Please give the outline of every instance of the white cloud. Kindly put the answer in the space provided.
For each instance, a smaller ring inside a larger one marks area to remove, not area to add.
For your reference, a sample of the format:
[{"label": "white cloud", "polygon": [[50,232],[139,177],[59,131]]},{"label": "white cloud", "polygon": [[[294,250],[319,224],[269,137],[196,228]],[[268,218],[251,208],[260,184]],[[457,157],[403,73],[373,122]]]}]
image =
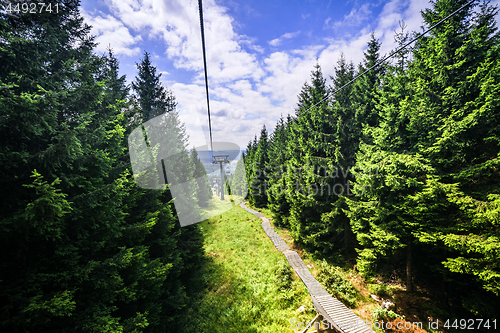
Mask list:
[{"label": "white cloud", "polygon": [[299,35],[300,33],[300,31],[295,31],[297,32],[290,33],[286,33],[279,37],[268,42],[270,45],[275,47],[280,45],[283,41],[285,39],[290,39],[295,37]]},{"label": "white cloud", "polygon": [[[196,0],[190,3],[182,0],[164,1],[144,0],[140,1],[126,0],[107,0],[114,15],[134,29],[148,34],[152,38],[162,38],[166,45],[166,55],[172,60],[177,68],[198,71],[202,69],[201,44],[199,14]],[[258,65],[255,55],[242,49],[239,43],[240,37],[233,30],[233,19],[226,13],[226,9],[215,4],[214,0],[204,2],[204,21],[206,48],[210,79],[216,82],[227,82],[244,77],[259,79],[263,74]],[[245,40],[247,44],[252,44],[249,40]],[[259,46],[254,49],[259,50]]]},{"label": "white cloud", "polygon": [[328,29],[343,27],[350,26],[358,26],[362,23],[369,19],[372,12],[371,12],[370,8],[371,4],[370,3],[366,3],[357,8],[352,8],[349,14],[346,14],[342,20],[331,22],[331,18],[326,19],[324,27]]},{"label": "white cloud", "polygon": [[142,39],[140,35],[133,37],[125,25],[114,17],[110,15],[105,15],[93,16],[93,17],[82,9],[82,15],[88,24],[92,26],[91,34],[96,36],[96,42],[100,44],[96,48],[96,52],[106,52],[106,49],[110,44],[115,54],[122,54],[130,56],[139,54],[140,50],[138,47],[130,47]]},{"label": "white cloud", "polygon": [[[274,128],[275,119],[270,115],[262,114],[257,117],[247,117],[254,114],[256,108],[268,109],[272,107],[269,102],[257,92],[251,90],[250,83],[244,79],[236,82],[229,87],[219,87],[210,90],[210,96],[215,97],[210,101],[213,138],[214,142],[226,141],[236,143],[243,149],[254,134],[260,132],[263,123],[270,129]],[[204,87],[194,84],[173,83],[171,88],[179,104],[181,119],[185,124],[191,137],[191,142],[201,145],[209,142],[206,97]],[[204,132],[200,133],[200,125]]]},{"label": "white cloud", "polygon": [[239,36],[239,37],[238,41],[240,45],[245,45],[250,48],[250,49],[259,53],[262,54],[264,53],[264,48],[259,45],[256,44],[257,40],[256,38],[248,37],[250,36],[242,35],[244,36]]},{"label": "white cloud", "polygon": [[[205,0],[204,5],[205,31],[214,141],[231,141],[243,147],[265,124],[270,132],[274,129],[276,119],[282,114],[294,113],[298,94],[304,82],[310,80],[310,73],[317,60],[322,67],[324,76],[328,78],[333,72],[341,53],[356,64],[360,62],[372,31],[382,42],[381,55],[385,54],[395,47],[393,36],[399,20],[405,20],[409,30],[419,30],[421,23],[420,9],[430,6],[426,0],[393,0],[383,5],[382,12],[378,17],[374,17],[368,4],[352,10],[341,21],[359,27],[355,35],[327,38],[314,44],[288,51],[278,50],[265,54],[264,48],[251,36],[238,35],[233,28],[236,24],[225,8],[217,5],[214,0]],[[163,42],[166,48],[166,55],[176,68],[191,71],[195,75],[192,81],[187,83],[173,82],[174,73],[169,69],[170,75],[159,66],[159,72],[166,73],[161,79],[173,92],[177,99],[182,120],[186,122],[194,142],[208,142],[208,125],[197,1],[174,0],[162,1],[105,0],[111,10],[112,16],[104,18],[86,16],[87,21],[96,23],[102,38],[111,41],[116,52],[115,41],[120,39],[123,47],[133,51],[138,48],[131,48],[141,37]],[[301,31],[287,33],[267,43],[277,48],[283,40],[296,37]],[[324,26],[332,27],[336,24],[327,19]],[[127,27],[138,36],[133,37]],[[200,133],[200,125],[206,132]]]}]

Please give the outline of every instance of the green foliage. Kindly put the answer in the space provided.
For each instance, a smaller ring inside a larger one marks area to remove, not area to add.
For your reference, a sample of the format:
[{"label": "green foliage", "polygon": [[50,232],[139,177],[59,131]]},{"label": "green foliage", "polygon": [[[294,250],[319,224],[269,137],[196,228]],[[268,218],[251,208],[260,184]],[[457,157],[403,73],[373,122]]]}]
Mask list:
[{"label": "green foliage", "polygon": [[[142,332],[164,330],[177,332],[176,321],[182,315],[192,289],[191,279],[198,266],[201,255],[201,236],[196,226],[180,229],[168,189],[156,191],[146,190],[137,187],[129,169],[126,137],[142,118],[143,111],[130,103],[125,77],[118,75],[118,63],[111,50],[107,56],[99,57],[93,53],[94,42],[79,13],[78,1],[59,2],[59,13],[15,16],[0,14],[1,35],[0,106],[0,266],[0,330],[11,332],[36,332],[111,331]],[[172,123],[176,128],[184,158],[188,156],[183,139],[182,127],[173,116]],[[155,85],[155,79],[137,84],[145,89],[147,84]],[[156,70],[150,65],[150,74]]]},{"label": "green foliage", "polygon": [[267,206],[267,199],[268,177],[266,168],[269,160],[268,153],[268,136],[267,131],[264,125],[261,131],[260,137],[257,145],[251,159],[251,173],[249,187],[249,202],[254,206],[258,208]]},{"label": "green foliage", "polygon": [[[395,270],[406,271],[406,291],[411,293],[413,282],[432,279],[442,293],[438,295],[460,312],[464,309],[476,315],[484,315],[497,304],[500,287],[499,245],[500,151],[499,115],[500,105],[500,41],[495,20],[498,8],[485,2],[467,7],[422,38],[413,46],[397,54],[392,63],[383,64],[334,94],[336,90],[379,61],[380,42],[372,35],[362,61],[357,68],[342,55],[335,68],[331,86],[327,86],[319,65],[315,65],[310,80],[303,85],[294,117],[280,118],[268,143],[267,205],[276,224],[287,226],[294,241],[317,253],[331,258],[341,252],[346,258],[357,252],[357,269],[366,277]],[[433,25],[464,5],[466,1],[437,0],[421,14],[427,27]],[[246,171],[249,182],[256,182],[255,173],[256,156],[260,142],[256,137],[247,147]],[[395,35],[395,41],[401,47],[415,34],[406,30],[405,23],[400,23],[401,28]],[[341,186],[353,193],[332,193],[333,186]],[[469,288],[474,296],[463,294],[464,288]]]},{"label": "green foliage", "polygon": [[243,198],[247,195],[248,191],[248,187],[246,174],[245,167],[245,158],[246,158],[244,154],[242,154],[240,159],[238,160],[233,178],[232,182],[232,186],[233,194]]},{"label": "green foliage", "polygon": [[212,190],[209,184],[207,174],[205,168],[202,163],[195,148],[193,148],[190,153],[191,164],[195,166],[193,172],[193,178],[196,179],[196,197],[198,200],[198,205],[201,207],[206,207],[208,204],[208,202],[213,196]]},{"label": "green foliage", "polygon": [[293,277],[294,273],[288,262],[282,262],[279,263],[278,267],[276,268],[275,277],[276,282],[275,282],[278,292],[278,300],[282,308],[287,308],[291,306],[301,295],[300,290],[297,285],[302,283],[300,282],[294,282]]},{"label": "green foliage", "polygon": [[[336,153],[336,144],[335,125],[337,121],[335,111],[324,101],[306,113],[305,109],[313,106],[327,96],[329,91],[319,65],[316,65],[311,74],[311,84],[305,83],[299,97],[299,107],[295,113],[300,116],[287,124],[287,158],[284,167],[283,184],[286,189],[286,194],[287,205],[281,204],[281,209],[289,208],[289,213],[287,219],[292,237],[298,242],[310,248],[326,254],[331,253],[332,248],[337,249],[341,247],[343,238],[349,232],[344,227],[349,225],[341,209],[339,217],[335,219],[323,216],[331,211],[333,205],[339,205],[338,199],[346,184],[347,180],[340,171],[338,177],[332,177],[327,173],[340,166]],[[338,69],[337,75],[351,75]],[[340,61],[339,68],[344,68],[345,63]],[[338,186],[342,189],[341,193],[334,191]]]},{"label": "green foliage", "polygon": [[379,296],[384,297],[392,297],[394,293],[394,290],[397,290],[398,288],[384,284],[369,284],[368,287],[370,292]]},{"label": "green foliage", "polygon": [[347,307],[355,308],[358,302],[359,294],[356,288],[347,280],[342,277],[339,273],[337,268],[330,265],[323,260],[320,266],[320,270],[317,276],[317,280],[321,283],[330,294],[338,299],[344,303]]},{"label": "green foliage", "polygon": [[379,306],[380,307],[377,307],[373,313],[373,317],[375,321],[380,321],[382,320],[391,321],[395,319],[399,318],[403,319],[404,317],[401,316],[391,310],[386,309]]},{"label": "green foliage", "polygon": [[60,179],[56,179],[50,184],[43,180],[43,176],[34,169],[32,177],[35,178],[32,184],[22,184],[26,187],[35,189],[37,198],[32,202],[28,203],[24,214],[25,220],[29,223],[29,228],[36,232],[39,237],[52,240],[60,239],[63,232],[64,226],[60,219],[71,210],[70,203],[65,200],[66,194],[60,192],[62,191],[55,186],[61,183]]},{"label": "green foliage", "polygon": [[[473,20],[468,19],[468,9],[453,17],[450,22],[433,31],[432,36],[423,39],[413,52],[414,60],[407,65],[400,62],[398,66],[388,70],[377,107],[381,116],[379,126],[365,128],[366,137],[357,156],[355,198],[349,200],[351,224],[360,243],[358,269],[366,275],[379,272],[391,259],[401,257],[403,250],[407,256],[406,271],[412,273],[412,246],[422,250],[426,247],[449,252],[435,251],[427,261],[441,265],[426,268],[443,279],[456,281],[454,296],[447,296],[477,314],[479,308],[461,295],[459,286],[467,281],[498,296],[498,268],[496,254],[498,227],[490,220],[495,218],[495,206],[490,193],[498,194],[499,177],[492,172],[491,166],[496,165],[499,147],[496,140],[498,134],[491,120],[494,113],[490,103],[496,99],[492,94],[486,102],[483,86],[495,87],[493,54],[497,53],[495,25],[491,16],[496,10],[484,3]],[[437,1],[433,9],[426,10],[423,15],[429,26],[462,4],[449,1]],[[443,267],[454,273],[467,274],[476,281],[443,272]],[[482,300],[486,309],[490,296],[483,294]],[[406,284],[411,285],[412,276],[408,275]],[[377,170],[376,174],[367,173],[362,170]]]},{"label": "green foliage", "polygon": [[291,268],[288,263],[284,262],[281,262],[277,269],[275,274],[276,278],[276,282],[278,289],[283,290],[289,289],[291,287],[293,279],[293,273]]},{"label": "green foliage", "polygon": [[270,140],[269,147],[269,161],[266,169],[268,172],[268,189],[267,194],[268,198],[268,206],[271,210],[271,214],[275,224],[279,226],[287,226],[290,206],[287,200],[287,192],[285,188],[284,170],[288,155],[287,148],[287,142],[289,134],[288,126],[292,120],[289,115],[287,122],[280,116]]},{"label": "green foliage", "polygon": [[153,118],[161,114],[174,110],[176,105],[175,98],[171,91],[162,86],[160,82],[160,78],[162,74],[156,74],[156,68],[151,64],[149,52],[144,51],[144,57],[137,65],[138,71],[138,75],[132,83],[133,88],[137,94],[139,102],[142,118],[145,121]]}]

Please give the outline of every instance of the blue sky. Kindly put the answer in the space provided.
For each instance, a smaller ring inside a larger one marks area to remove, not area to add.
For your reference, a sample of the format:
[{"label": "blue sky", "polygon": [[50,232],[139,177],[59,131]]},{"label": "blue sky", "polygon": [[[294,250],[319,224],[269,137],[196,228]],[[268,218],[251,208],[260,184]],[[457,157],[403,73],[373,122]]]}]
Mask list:
[{"label": "blue sky", "polygon": [[[421,31],[422,21],[420,10],[431,6],[426,0],[364,1],[358,0],[341,1],[329,0],[204,0],[203,5],[213,132],[213,141],[229,141],[244,147],[260,130],[264,123],[270,132],[281,114],[293,113],[301,87],[308,80],[314,64],[318,61],[326,78],[332,75],[341,52],[356,64],[361,61],[372,31],[382,43],[381,54],[388,54],[395,46],[393,37],[400,21],[404,19],[409,31]],[[96,51],[103,54],[109,43],[120,61],[121,71],[130,82],[137,73],[135,65],[143,56],[143,50],[153,54],[153,63],[162,74],[162,83],[174,93],[178,102],[178,109],[191,137],[192,145],[200,146],[206,143],[207,136],[206,129],[207,119],[199,20],[197,0],[82,0],[81,5],[82,13],[87,23],[93,26],[92,33],[100,44]]]}]

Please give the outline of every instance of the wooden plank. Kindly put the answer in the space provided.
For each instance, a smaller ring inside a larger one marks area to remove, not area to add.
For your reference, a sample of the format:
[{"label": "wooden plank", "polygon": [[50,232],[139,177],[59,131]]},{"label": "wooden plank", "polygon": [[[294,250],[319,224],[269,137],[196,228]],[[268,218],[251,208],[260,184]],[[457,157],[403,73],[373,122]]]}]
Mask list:
[{"label": "wooden plank", "polygon": [[239,206],[258,217],[262,220],[261,226],[277,249],[283,253],[291,266],[306,286],[309,292],[315,308],[318,313],[312,323],[320,316],[325,319],[335,327],[334,331],[342,333],[374,333],[374,331],[369,327],[357,316],[348,308],[344,304],[333,297],[327,292],[308,270],[305,264],[298,254],[294,251],[290,250],[288,246],[274,230],[271,225],[268,219],[260,213],[247,207],[243,201]]},{"label": "wooden plank", "polygon": [[[320,316],[318,313],[311,322],[307,325],[306,324],[306,328],[302,331],[300,332],[303,333],[307,333],[307,332],[309,329],[314,327],[314,323],[315,323],[319,320]],[[311,331],[310,333],[312,333]]]},{"label": "wooden plank", "polygon": [[359,333],[370,332],[371,330],[371,328],[367,326],[364,322],[360,322],[358,326],[355,326],[351,329],[353,330],[348,330],[348,333]]}]

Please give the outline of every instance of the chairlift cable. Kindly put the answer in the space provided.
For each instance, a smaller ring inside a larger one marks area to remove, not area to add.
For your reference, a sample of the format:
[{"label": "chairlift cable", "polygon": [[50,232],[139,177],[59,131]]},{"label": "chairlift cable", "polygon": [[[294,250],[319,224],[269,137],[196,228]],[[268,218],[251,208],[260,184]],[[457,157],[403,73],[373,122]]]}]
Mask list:
[{"label": "chairlift cable", "polygon": [[199,8],[200,23],[201,31],[202,49],[203,53],[204,73],[205,77],[206,95],[207,103],[208,117],[209,129],[210,141],[210,145],[212,156],[213,159],[213,153],[212,134],[211,125],[210,108],[209,99],[208,78],[207,74],[206,55],[205,43],[204,32],[203,14],[202,5],[202,0],[198,0]]}]

